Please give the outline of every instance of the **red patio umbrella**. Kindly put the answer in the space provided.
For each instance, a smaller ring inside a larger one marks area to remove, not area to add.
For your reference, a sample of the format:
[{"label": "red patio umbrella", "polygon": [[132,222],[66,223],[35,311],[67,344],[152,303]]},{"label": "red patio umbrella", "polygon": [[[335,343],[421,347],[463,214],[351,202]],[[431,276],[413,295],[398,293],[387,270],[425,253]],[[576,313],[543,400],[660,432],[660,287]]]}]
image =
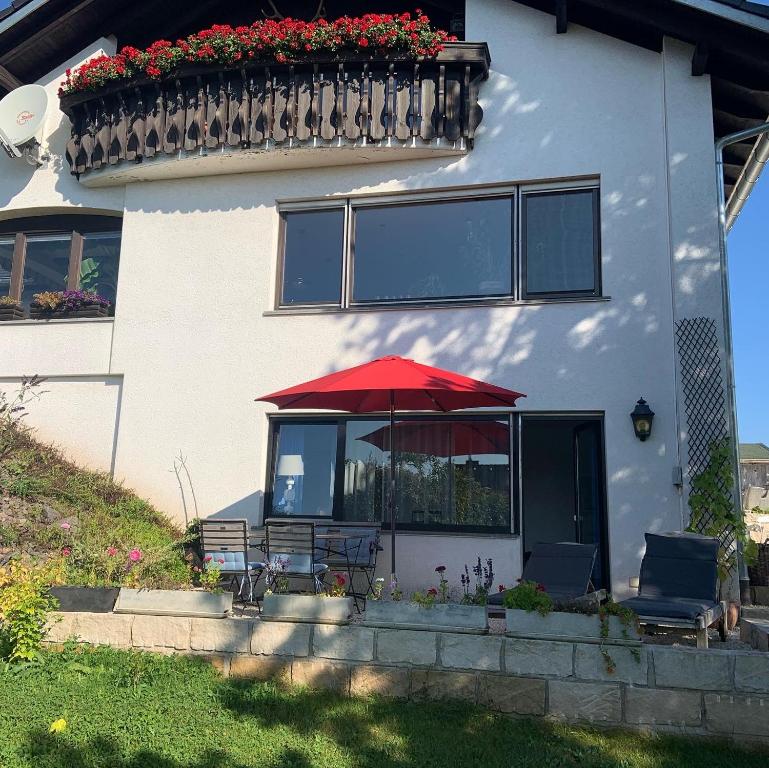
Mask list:
[{"label": "red patio umbrella", "polygon": [[[386,356],[364,364],[330,374],[290,388],[257,398],[257,400],[273,403],[280,409],[322,409],[361,413],[390,412],[390,435],[393,435],[395,410],[400,410],[445,412],[467,408],[513,406],[523,394],[449,371],[424,365],[396,356]],[[390,488],[388,505],[391,539],[391,573],[395,574],[395,462],[394,453],[390,445]]]}]

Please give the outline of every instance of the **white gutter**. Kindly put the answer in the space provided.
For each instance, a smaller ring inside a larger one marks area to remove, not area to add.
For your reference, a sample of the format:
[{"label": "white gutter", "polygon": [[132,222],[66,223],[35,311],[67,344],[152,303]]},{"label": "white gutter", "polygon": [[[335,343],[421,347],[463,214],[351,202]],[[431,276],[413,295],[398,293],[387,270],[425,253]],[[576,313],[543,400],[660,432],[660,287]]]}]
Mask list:
[{"label": "white gutter", "polygon": [[[755,127],[724,136],[715,143],[717,182],[720,260],[723,316],[726,362],[728,423],[732,441],[733,501],[742,508],[738,429],[736,410],[736,393],[734,371],[728,265],[727,228],[727,207],[724,178],[724,150],[727,146],[756,137],[766,140],[769,135],[769,121]],[[738,542],[737,551],[741,598],[744,605],[750,604],[749,583],[746,566],[742,557],[742,545]],[[763,165],[758,164],[756,174],[750,173],[756,181]]]},{"label": "white gutter", "polygon": [[41,7],[47,4],[49,0],[32,0],[30,2],[15,11],[0,22],[0,34],[1,34],[32,13]]},{"label": "white gutter", "polygon": [[736,183],[728,202],[726,213],[726,228],[727,232],[731,229],[752,191],[769,159],[769,133],[762,133],[758,138],[744,167]]}]

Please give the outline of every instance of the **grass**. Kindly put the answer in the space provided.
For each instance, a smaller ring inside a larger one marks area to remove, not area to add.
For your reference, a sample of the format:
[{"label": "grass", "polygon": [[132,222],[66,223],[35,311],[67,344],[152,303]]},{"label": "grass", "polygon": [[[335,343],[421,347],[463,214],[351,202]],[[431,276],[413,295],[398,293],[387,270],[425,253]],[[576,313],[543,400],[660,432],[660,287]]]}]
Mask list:
[{"label": "grass", "polygon": [[[119,585],[169,587],[190,583],[190,571],[183,558],[182,532],[150,504],[105,474],[84,469],[67,460],[56,448],[39,443],[26,430],[6,428],[0,460],[0,545],[15,555],[26,555],[39,559],[59,555],[66,549],[66,583],[89,585]],[[143,559],[137,564],[130,564],[128,553],[133,549],[140,550]]]},{"label": "grass", "polygon": [[[580,766],[593,768],[700,768],[704,765],[728,764],[745,768],[766,768],[767,752],[745,751],[730,743],[592,730],[532,721],[514,720],[459,703],[408,703],[375,699],[349,699],[326,693],[222,678],[201,660],[107,649],[87,650],[69,648],[61,652],[45,652],[39,665],[0,674],[0,767],[5,768],[445,768],[480,765],[489,768]],[[49,733],[51,723],[64,717],[68,724],[62,733]]]}]

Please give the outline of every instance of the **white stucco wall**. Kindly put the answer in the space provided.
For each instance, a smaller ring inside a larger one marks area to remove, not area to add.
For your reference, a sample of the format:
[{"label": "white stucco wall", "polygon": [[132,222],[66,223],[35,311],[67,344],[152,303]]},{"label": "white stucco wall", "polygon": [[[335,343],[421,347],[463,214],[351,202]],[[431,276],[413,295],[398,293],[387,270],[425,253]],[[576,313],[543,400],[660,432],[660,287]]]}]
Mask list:
[{"label": "white stucco wall", "polygon": [[[468,0],[467,39],[488,41],[494,70],[481,92],[485,116],[473,150],[465,157],[132,184],[124,188],[88,191],[68,176],[59,156],[45,171],[7,171],[9,161],[0,157],[0,207],[4,216],[21,209],[69,204],[125,211],[115,323],[65,325],[76,357],[62,356],[58,326],[0,328],[0,376],[39,371],[67,376],[86,373],[121,377],[119,432],[111,442],[115,473],[176,517],[183,513],[173,465],[180,452],[186,457],[201,515],[245,516],[258,521],[264,491],[268,406],[252,402],[259,395],[385,354],[399,354],[524,391],[523,411],[604,411],[612,581],[617,594],[627,593],[629,577],[637,575],[645,531],[681,528],[683,503],[670,478],[678,457],[671,256],[702,217],[707,189],[694,199],[685,169],[699,185],[713,184],[709,92],[705,79],[692,79],[686,46],[667,46],[663,56],[572,25],[567,35],[556,35],[553,17],[503,0]],[[276,199],[588,176],[601,178],[603,289],[608,301],[561,304],[277,316],[262,314],[273,307],[277,241]],[[456,573],[478,555],[494,557],[498,581],[510,583],[520,574],[520,539],[404,536],[399,552],[399,573],[406,587],[425,585],[439,561]],[[642,444],[634,437],[628,413],[643,395],[657,412],[652,439]],[[63,429],[47,424],[61,444],[77,447],[64,425],[81,411],[82,401],[59,401]],[[700,247],[715,248],[713,228],[703,227],[696,235]],[[100,410],[85,418],[114,429],[116,420]],[[679,115],[676,101],[666,98],[674,86],[691,110]],[[670,150],[666,130],[675,123],[675,149]],[[687,155],[671,170],[671,151]],[[686,262],[696,279],[700,262]],[[102,392],[104,381],[82,385]]]}]

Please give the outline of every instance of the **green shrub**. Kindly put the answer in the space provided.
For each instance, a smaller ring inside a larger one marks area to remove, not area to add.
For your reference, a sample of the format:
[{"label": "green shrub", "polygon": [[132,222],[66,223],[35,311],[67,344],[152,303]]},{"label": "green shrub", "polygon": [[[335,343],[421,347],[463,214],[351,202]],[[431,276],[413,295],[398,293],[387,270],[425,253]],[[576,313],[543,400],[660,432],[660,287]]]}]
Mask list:
[{"label": "green shrub", "polygon": [[506,608],[523,610],[531,612],[536,610],[541,615],[546,615],[553,610],[553,600],[546,592],[544,586],[532,581],[521,581],[517,586],[506,591],[503,598],[503,603]]}]

